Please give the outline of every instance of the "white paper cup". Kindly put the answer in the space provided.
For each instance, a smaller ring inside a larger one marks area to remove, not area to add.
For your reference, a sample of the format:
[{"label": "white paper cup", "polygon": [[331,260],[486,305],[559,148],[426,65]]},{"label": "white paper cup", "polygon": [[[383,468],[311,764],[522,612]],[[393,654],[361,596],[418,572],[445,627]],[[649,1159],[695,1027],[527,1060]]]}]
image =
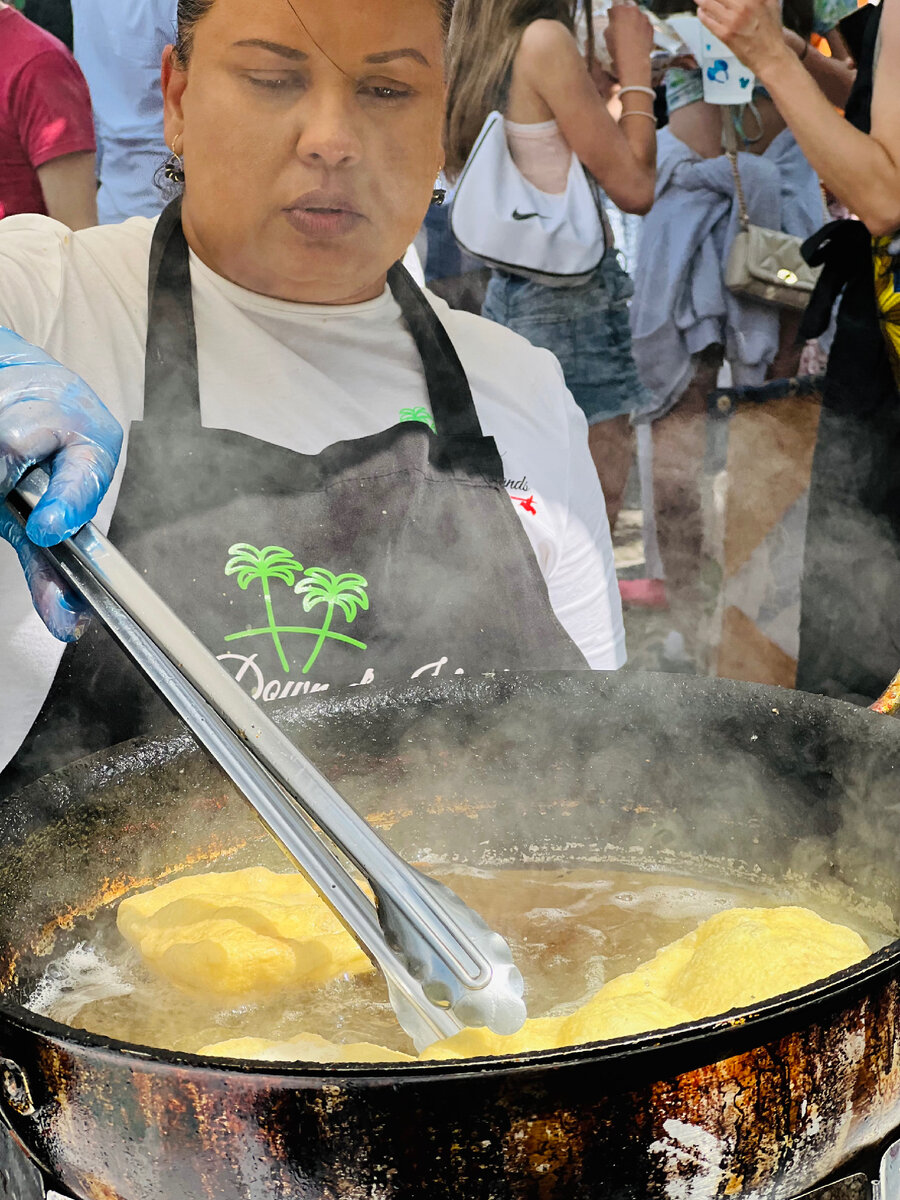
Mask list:
[{"label": "white paper cup", "polygon": [[751,102],[755,78],[753,73],[743,66],[723,42],[703,28],[702,54],[700,60],[704,98],[705,102],[722,105],[740,105]]}]

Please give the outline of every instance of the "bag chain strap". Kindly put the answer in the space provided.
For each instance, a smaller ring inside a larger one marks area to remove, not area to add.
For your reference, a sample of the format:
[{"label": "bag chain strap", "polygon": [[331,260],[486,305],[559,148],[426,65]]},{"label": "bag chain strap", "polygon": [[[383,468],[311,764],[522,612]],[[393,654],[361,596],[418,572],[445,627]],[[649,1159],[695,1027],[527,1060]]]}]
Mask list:
[{"label": "bag chain strap", "polygon": [[[736,121],[738,110],[729,106],[723,116],[723,144],[732,170],[739,207],[740,225],[743,231],[748,231],[751,225],[742,181],[738,165],[738,149]],[[825,223],[831,220],[824,184],[820,182],[823,216]]]},{"label": "bag chain strap", "polygon": [[723,142],[730,165],[732,170],[739,207],[740,225],[744,232],[748,231],[750,227],[748,208],[738,165],[737,146],[737,133],[735,125],[735,110],[729,107],[723,114]]}]

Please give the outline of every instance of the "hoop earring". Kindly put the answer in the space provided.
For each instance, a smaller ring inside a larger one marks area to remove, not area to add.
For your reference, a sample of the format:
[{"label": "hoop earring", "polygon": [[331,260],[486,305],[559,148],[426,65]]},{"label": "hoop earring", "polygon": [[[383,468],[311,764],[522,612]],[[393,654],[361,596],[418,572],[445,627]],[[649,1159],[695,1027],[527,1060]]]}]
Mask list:
[{"label": "hoop earring", "polygon": [[435,188],[432,195],[431,204],[436,207],[440,207],[444,204],[446,197],[446,189],[442,188]]},{"label": "hoop earring", "polygon": [[184,160],[182,155],[178,154],[175,148],[181,135],[179,134],[173,140],[173,144],[170,157],[164,165],[164,173],[167,180],[174,183],[181,185],[185,182]]}]

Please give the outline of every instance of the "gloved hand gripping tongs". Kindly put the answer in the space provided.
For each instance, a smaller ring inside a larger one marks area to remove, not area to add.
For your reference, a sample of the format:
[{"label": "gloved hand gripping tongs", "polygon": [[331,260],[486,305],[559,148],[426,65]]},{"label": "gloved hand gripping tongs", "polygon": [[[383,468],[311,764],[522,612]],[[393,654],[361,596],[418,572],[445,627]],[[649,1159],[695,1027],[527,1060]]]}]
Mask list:
[{"label": "gloved hand gripping tongs", "polygon": [[[486,1026],[505,1035],[519,1030],[525,1018],[524,985],[507,943],[449,889],[416,871],[388,847],[313,765],[263,713],[261,709],[93,524],[87,524],[72,539],[44,552],[87,601],[98,617],[240,790],[276,841],[314,886],[385,976],[398,1020],[420,1049],[469,1025]],[[47,474],[35,468],[5,501],[22,525],[47,486]],[[326,836],[368,880],[376,900],[374,906],[326,841]]]}]

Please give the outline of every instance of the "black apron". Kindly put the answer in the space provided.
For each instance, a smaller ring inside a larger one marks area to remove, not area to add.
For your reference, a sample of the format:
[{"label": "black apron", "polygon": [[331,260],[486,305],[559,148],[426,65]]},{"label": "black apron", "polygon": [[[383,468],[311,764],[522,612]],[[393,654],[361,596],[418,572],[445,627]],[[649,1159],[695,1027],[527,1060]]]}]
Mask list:
[{"label": "black apron", "polygon": [[[900,666],[900,476],[900,402],[879,317],[875,294],[871,236],[861,221],[832,222],[806,244],[807,257],[824,270],[801,329],[801,337],[816,337],[826,329],[834,302],[843,290],[823,392],[823,407],[813,465],[801,592],[801,622],[797,686],[804,690],[866,703],[877,697]],[[882,7],[870,7],[857,78],[846,112],[847,119],[863,132],[869,133],[875,56]]]},{"label": "black apron", "polygon": [[[483,435],[468,382],[449,337],[423,294],[399,263],[387,278],[422,358],[436,432],[417,420],[307,456],[241,434],[202,427],[189,258],[177,201],[160,217],[151,247],[144,419],[131,427],[122,486],[110,531],[111,540],[259,702],[295,699],[333,687],[507,670],[587,669],[586,660],[556,620],[532,548],[504,488],[502,461],[493,439]],[[0,795],[10,795],[38,776],[92,752],[166,726],[173,719],[145,680],[96,622],[76,645],[68,648],[45,705],[25,743],[0,779]]]}]

